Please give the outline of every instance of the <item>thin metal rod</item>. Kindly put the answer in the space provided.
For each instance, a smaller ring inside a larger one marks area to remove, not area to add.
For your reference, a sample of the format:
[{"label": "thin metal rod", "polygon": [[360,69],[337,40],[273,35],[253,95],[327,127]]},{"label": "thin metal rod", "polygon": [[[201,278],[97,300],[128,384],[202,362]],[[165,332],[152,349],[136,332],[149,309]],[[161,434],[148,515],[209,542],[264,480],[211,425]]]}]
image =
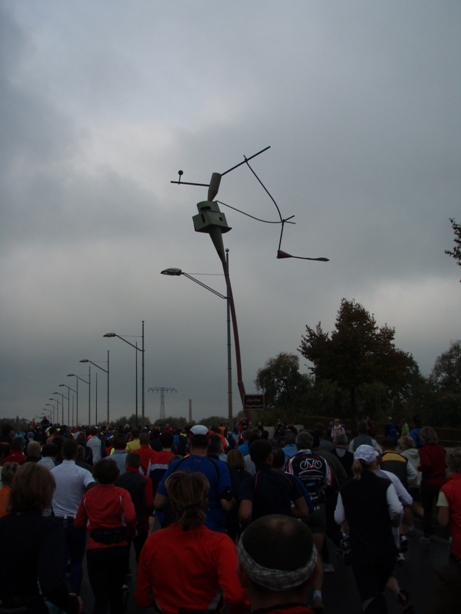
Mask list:
[{"label": "thin metal rod", "polygon": [[145,349],[144,342],[145,338],[144,331],[144,321],[142,321],[142,420],[143,428],[145,425]]},{"label": "thin metal rod", "polygon": [[[270,149],[270,146],[267,147],[247,158],[244,156],[245,159],[231,168],[220,174],[222,178],[225,175],[246,163],[250,160]],[[199,183],[191,182],[186,182],[179,180],[173,180],[169,182],[173,184],[184,185],[190,185],[202,187],[209,187],[210,184]]]},{"label": "thin metal rod", "polygon": [[227,295],[226,304],[227,318],[227,348],[228,370],[228,411],[229,431],[232,431],[233,412],[232,389],[232,365],[231,342],[231,328],[230,305],[229,273],[229,250],[226,248],[226,283]]},{"label": "thin metal rod", "polygon": [[[138,427],[138,352],[136,351],[135,370],[135,381],[136,385],[135,398],[135,407],[136,423],[136,427]],[[138,350],[137,345],[137,341],[136,343],[136,349],[137,351]]]},{"label": "thin metal rod", "polygon": [[96,375],[95,388],[95,426],[99,425],[98,424],[98,374],[96,371],[95,377]]},{"label": "thin metal rod", "polygon": [[88,382],[89,387],[88,392],[89,390],[88,403],[88,425],[90,428],[91,424],[91,367],[89,364],[89,369]]},{"label": "thin metal rod", "polygon": [[107,425],[109,425],[110,421],[110,372],[109,353],[109,349],[107,352]]},{"label": "thin metal rod", "polygon": [[190,182],[179,181],[175,180],[171,180],[170,183],[174,184],[183,185],[190,185],[204,187],[209,187],[209,184],[198,183]]},{"label": "thin metal rod", "polygon": [[206,289],[219,297],[223,299],[226,299],[227,297],[212,288],[188,274],[189,273],[182,272],[181,274],[193,281],[202,287]]},{"label": "thin metal rod", "polygon": [[263,219],[253,216],[245,212],[223,202],[224,201],[216,200],[216,202],[223,205],[250,218],[263,223],[274,224],[280,224],[287,223],[295,225],[297,223],[288,221],[296,216],[293,215],[286,219],[281,221],[280,220],[276,221],[263,220]]},{"label": "thin metal rod", "polygon": [[241,162],[233,167],[222,173],[221,172],[221,177],[225,175],[246,163],[250,160],[270,149],[270,146],[268,146],[265,148],[253,155],[248,158],[246,158]]}]

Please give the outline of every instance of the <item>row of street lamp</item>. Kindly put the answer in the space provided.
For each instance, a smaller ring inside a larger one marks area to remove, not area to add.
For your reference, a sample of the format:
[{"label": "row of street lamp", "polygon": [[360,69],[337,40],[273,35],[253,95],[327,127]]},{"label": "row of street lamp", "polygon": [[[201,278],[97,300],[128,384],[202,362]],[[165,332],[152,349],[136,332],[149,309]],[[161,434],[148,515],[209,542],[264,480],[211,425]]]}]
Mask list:
[{"label": "row of street lamp", "polygon": [[[83,359],[79,361],[82,363],[88,363],[88,381],[72,372],[66,376],[76,378],[76,390],[65,384],[59,384],[60,387],[66,387],[68,394],[66,395],[58,391],[53,392],[53,395],[61,395],[61,423],[64,424],[64,399],[67,399],[67,423],[69,424],[71,420],[70,407],[70,390],[76,394],[76,406],[75,423],[79,425],[79,380],[88,385],[88,424],[91,425],[91,365],[103,371],[107,377],[107,424],[110,424],[110,368],[109,349],[107,352],[107,368],[103,368],[95,362],[88,359]],[[115,333],[107,333],[103,336],[109,338],[117,337],[132,347],[136,350],[136,391],[135,404],[136,424],[138,424],[138,352],[141,352],[142,358],[142,399],[141,404],[142,414],[142,421],[144,424],[145,414],[145,369],[144,326],[144,321],[142,321],[142,347],[138,349],[138,344],[133,344],[121,336]],[[56,421],[59,421],[59,400],[52,397],[48,400],[55,402],[56,406],[47,403],[46,406],[52,407],[52,410],[43,410],[52,412],[53,420],[56,412]],[[95,419],[97,425],[97,396],[96,396]],[[97,372],[96,374],[96,395],[97,395]],[[72,408],[72,422],[74,422],[73,407]]]}]

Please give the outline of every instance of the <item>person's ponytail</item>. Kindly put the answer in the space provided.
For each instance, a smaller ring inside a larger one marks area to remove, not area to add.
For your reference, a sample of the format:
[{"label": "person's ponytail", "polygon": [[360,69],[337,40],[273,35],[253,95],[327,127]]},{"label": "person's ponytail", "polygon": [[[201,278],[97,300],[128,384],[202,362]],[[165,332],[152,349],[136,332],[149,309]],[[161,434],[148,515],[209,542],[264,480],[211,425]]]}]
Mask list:
[{"label": "person's ponytail", "polygon": [[179,471],[171,474],[166,481],[166,487],[172,509],[176,517],[175,522],[185,531],[202,526],[206,517],[205,512],[208,493],[210,485],[208,481],[204,475],[200,473],[188,473]]}]

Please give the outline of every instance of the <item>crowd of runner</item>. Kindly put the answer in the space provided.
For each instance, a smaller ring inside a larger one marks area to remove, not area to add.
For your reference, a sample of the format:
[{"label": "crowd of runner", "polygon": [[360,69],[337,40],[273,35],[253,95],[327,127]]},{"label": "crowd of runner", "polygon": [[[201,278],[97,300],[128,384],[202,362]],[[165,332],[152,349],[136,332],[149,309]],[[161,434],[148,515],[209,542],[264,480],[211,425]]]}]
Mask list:
[{"label": "crowd of runner", "polygon": [[[415,612],[409,594],[392,573],[397,563],[405,559],[409,535],[415,533],[415,516],[423,519],[419,548],[430,548],[436,508],[439,525],[450,528],[452,544],[451,565],[461,563],[461,447],[445,451],[432,427],[423,426],[416,416],[410,428],[404,420],[398,426],[389,418],[384,437],[378,444],[376,426],[365,417],[350,434],[338,419],[309,431],[277,421],[272,439],[261,423],[256,426],[245,420],[228,427],[196,425],[174,430],[169,425],[147,428],[71,428],[57,424],[31,424],[25,434],[3,425],[0,440],[1,487],[0,492],[0,542],[4,555],[0,557],[0,613],[37,613],[59,611],[74,613],[83,612],[80,594],[84,557],[94,600],[93,614],[124,614],[130,585],[134,586],[137,606],[171,614],[213,613],[225,606],[230,614],[242,614],[264,608],[266,612],[293,614],[324,613],[323,574],[336,571],[330,555],[334,550],[344,565],[351,565],[364,613],[387,613],[385,590],[394,594],[403,614]],[[135,552],[136,569],[130,569],[130,546]]]}]

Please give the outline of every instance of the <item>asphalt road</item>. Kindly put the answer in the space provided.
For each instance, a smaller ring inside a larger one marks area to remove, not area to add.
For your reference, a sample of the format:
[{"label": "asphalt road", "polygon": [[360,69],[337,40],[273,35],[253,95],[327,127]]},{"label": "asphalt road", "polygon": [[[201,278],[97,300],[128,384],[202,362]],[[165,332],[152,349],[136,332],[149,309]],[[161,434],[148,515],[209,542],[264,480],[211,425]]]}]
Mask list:
[{"label": "asphalt road", "polygon": [[[442,572],[448,564],[449,547],[447,537],[438,535],[432,538],[430,549],[426,550],[418,543],[421,532],[417,531],[415,536],[409,536],[409,549],[405,556],[405,562],[396,564],[394,574],[402,588],[407,590],[414,605],[416,614],[433,614],[429,608],[429,602],[434,590],[434,586],[437,580],[437,572]],[[335,567],[335,573],[325,574],[323,596],[327,614],[361,614],[362,610],[359,597],[350,567],[346,567],[341,559],[337,558],[334,547],[331,551],[331,559]],[[153,609],[141,610],[136,606],[134,598],[134,587],[136,575],[136,562],[132,548],[131,559],[131,568],[133,572],[131,579],[131,591],[128,598],[127,614],[134,614],[142,612],[153,614]],[[91,614],[93,605],[93,597],[85,571],[81,594],[84,604],[84,614]],[[402,611],[394,595],[386,593],[389,614],[398,614]],[[461,614],[461,602],[458,610]]]}]

